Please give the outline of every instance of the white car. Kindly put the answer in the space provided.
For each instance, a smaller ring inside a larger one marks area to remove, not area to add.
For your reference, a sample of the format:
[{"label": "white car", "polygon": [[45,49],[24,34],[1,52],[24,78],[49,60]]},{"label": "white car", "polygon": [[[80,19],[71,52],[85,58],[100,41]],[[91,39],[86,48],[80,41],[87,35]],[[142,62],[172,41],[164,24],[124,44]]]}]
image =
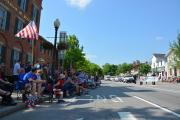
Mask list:
[{"label": "white car", "polygon": [[148,76],[144,78],[144,81],[147,82],[158,82],[158,77],[150,76]]}]

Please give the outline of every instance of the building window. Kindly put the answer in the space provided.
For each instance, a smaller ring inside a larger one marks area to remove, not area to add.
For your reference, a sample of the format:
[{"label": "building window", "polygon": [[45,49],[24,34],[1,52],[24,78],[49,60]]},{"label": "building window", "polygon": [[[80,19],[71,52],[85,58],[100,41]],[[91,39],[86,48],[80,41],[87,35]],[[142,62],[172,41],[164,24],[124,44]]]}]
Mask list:
[{"label": "building window", "polygon": [[17,2],[19,6],[24,12],[28,10],[28,6],[29,0],[17,0]]},{"label": "building window", "polygon": [[24,26],[24,22],[18,18],[16,20],[14,33],[16,34],[21,30],[22,30]]},{"label": "building window", "polygon": [[32,54],[28,53],[26,56],[26,62],[32,63]]},{"label": "building window", "polygon": [[5,48],[6,50],[5,46],[0,44],[0,63],[4,63],[5,61]]},{"label": "building window", "polygon": [[32,40],[29,39],[27,40],[30,45],[32,45]]},{"label": "building window", "polygon": [[0,5],[0,29],[8,31],[9,30],[10,18],[10,12],[9,12]]},{"label": "building window", "polygon": [[44,50],[43,45],[40,45],[39,48],[41,53],[44,53]]},{"label": "building window", "polygon": [[39,13],[38,8],[34,5],[32,5],[32,21],[33,19],[36,23],[36,25],[39,21],[39,17],[38,19],[39,16]]},{"label": "building window", "polygon": [[170,75],[172,75],[172,69],[170,67]]},{"label": "building window", "polygon": [[51,58],[52,55],[52,51],[50,50],[48,50],[48,53]]},{"label": "building window", "polygon": [[11,53],[11,66],[13,67],[15,63],[19,60],[21,60],[21,56],[22,58],[21,53],[19,50],[13,49]]}]

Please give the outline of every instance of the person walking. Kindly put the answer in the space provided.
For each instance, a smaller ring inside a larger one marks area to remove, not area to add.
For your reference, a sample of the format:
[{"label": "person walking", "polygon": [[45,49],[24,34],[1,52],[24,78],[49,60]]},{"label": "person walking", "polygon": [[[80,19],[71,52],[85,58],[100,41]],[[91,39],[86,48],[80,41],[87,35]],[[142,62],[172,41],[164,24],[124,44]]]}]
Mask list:
[{"label": "person walking", "polygon": [[11,81],[14,85],[16,81],[17,82],[19,78],[18,77],[20,72],[21,64],[20,66],[21,63],[19,59],[14,65],[13,72],[13,81]]}]

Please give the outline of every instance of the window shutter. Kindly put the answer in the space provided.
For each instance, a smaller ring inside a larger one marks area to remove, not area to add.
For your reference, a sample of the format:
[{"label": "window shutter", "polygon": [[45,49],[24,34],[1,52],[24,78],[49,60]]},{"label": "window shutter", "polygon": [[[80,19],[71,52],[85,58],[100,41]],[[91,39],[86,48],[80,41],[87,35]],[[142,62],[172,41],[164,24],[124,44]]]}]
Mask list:
[{"label": "window shutter", "polygon": [[23,53],[21,52],[19,52],[20,56],[19,54],[19,59],[22,63],[23,61]]},{"label": "window shutter", "polygon": [[11,53],[11,68],[13,68],[14,62],[14,50],[12,48]]},{"label": "window shutter", "polygon": [[28,10],[29,0],[26,0],[26,7],[25,11],[27,12]]},{"label": "window shutter", "polygon": [[33,19],[34,9],[34,5],[32,4],[31,17],[32,21]]},{"label": "window shutter", "polygon": [[21,5],[21,0],[17,0],[18,7],[19,6]]},{"label": "window shutter", "polygon": [[39,19],[39,10],[37,10],[36,19],[36,25],[38,25]]},{"label": "window shutter", "polygon": [[17,17],[15,21],[14,34],[17,34],[17,29],[18,23],[18,19]]},{"label": "window shutter", "polygon": [[4,46],[2,46],[2,62],[5,63],[6,59],[6,55],[5,57],[6,53],[6,47]]},{"label": "window shutter", "polygon": [[10,19],[11,15],[9,11],[7,11],[6,24],[5,30],[8,31],[9,29],[10,23]]},{"label": "window shutter", "polygon": [[28,54],[26,54],[26,64],[28,61]]}]

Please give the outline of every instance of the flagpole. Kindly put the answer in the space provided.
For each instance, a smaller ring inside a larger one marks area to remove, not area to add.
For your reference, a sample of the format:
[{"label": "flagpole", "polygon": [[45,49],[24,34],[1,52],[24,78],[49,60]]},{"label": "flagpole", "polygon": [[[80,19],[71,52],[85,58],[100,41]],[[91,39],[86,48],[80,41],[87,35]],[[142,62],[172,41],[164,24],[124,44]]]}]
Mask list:
[{"label": "flagpole", "polygon": [[32,39],[32,64],[34,67],[34,39]]}]

